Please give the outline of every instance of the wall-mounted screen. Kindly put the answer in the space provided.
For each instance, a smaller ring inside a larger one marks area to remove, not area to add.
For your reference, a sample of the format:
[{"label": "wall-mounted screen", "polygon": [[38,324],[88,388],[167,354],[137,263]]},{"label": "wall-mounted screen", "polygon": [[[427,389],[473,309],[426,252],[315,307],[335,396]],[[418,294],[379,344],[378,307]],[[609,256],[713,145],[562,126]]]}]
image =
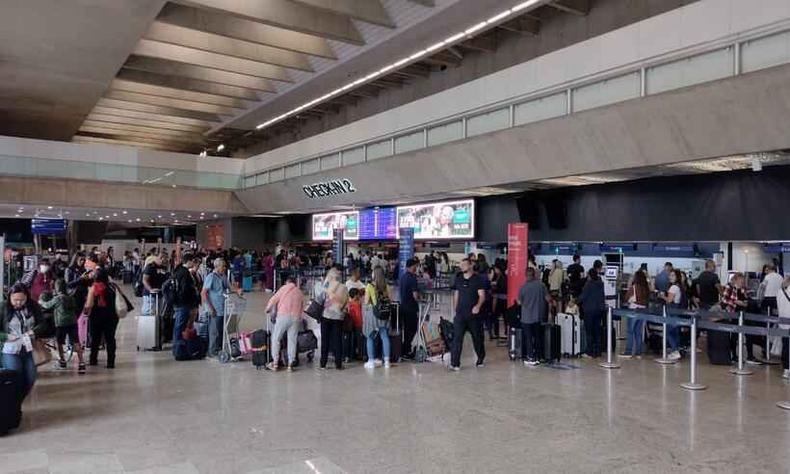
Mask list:
[{"label": "wall-mounted screen", "polygon": [[395,207],[382,207],[380,208],[370,208],[364,209],[359,212],[359,240],[395,240],[397,237],[397,212]]},{"label": "wall-mounted screen", "polygon": [[31,230],[34,235],[65,235],[67,228],[67,222],[63,219],[45,219],[35,218],[31,220]]},{"label": "wall-mounted screen", "polygon": [[336,228],[344,228],[344,240],[359,240],[359,211],[342,212],[322,214],[316,214],[312,216],[312,233],[314,241],[331,241],[333,238],[333,230]]},{"label": "wall-mounted screen", "polygon": [[398,228],[407,227],[414,228],[414,239],[419,240],[450,239],[474,239],[475,211],[475,200],[471,200],[453,201],[403,206],[397,207],[397,220]]}]

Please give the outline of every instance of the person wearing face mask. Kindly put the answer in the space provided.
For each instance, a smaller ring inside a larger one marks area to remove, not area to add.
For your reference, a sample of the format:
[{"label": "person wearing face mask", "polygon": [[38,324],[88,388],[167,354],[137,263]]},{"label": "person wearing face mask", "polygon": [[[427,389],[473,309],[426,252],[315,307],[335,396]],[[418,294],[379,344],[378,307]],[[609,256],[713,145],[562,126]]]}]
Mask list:
[{"label": "person wearing face mask", "polygon": [[32,271],[23,276],[21,283],[25,285],[30,291],[30,296],[33,301],[38,301],[42,293],[48,292],[52,292],[54,287],[54,277],[52,273],[49,259],[44,258],[40,260],[38,269]]},{"label": "person wearing face mask", "polygon": [[33,359],[33,342],[37,335],[41,335],[44,330],[44,321],[39,307],[28,295],[28,291],[24,285],[18,283],[11,288],[7,298],[0,305],[0,345],[2,349],[2,365],[5,369],[19,373],[20,381],[18,393],[18,399],[20,406],[25,397],[29,394],[35,383],[37,376],[36,366]]}]

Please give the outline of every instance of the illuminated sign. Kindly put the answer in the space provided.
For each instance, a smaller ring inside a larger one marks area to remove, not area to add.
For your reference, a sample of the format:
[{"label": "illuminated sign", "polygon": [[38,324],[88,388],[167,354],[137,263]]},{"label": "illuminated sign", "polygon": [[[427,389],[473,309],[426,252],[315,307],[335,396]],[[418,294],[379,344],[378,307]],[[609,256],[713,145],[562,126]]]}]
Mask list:
[{"label": "illuminated sign", "polygon": [[474,200],[457,201],[430,203],[397,207],[397,228],[414,228],[414,240],[457,239],[474,239],[475,213],[475,205]]},{"label": "illuminated sign", "polygon": [[333,240],[333,233],[334,229],[340,228],[344,229],[344,240],[359,240],[359,211],[342,212],[321,214],[316,214],[312,216],[312,235],[314,241],[329,241]]}]

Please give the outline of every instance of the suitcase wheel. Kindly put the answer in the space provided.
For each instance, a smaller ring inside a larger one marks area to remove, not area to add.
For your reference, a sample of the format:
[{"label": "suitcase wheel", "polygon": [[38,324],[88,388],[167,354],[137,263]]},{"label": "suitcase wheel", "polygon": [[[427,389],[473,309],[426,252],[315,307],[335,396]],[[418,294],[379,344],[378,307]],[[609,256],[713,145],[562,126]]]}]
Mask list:
[{"label": "suitcase wheel", "polygon": [[229,352],[222,350],[219,354],[219,362],[225,364],[223,363],[228,363],[230,360],[230,354],[227,353]]}]

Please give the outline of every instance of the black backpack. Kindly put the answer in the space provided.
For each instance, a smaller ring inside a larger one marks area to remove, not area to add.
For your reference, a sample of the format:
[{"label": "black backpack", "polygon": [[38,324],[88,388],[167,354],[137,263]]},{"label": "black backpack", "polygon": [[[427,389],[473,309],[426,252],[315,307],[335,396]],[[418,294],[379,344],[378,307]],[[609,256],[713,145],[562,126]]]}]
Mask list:
[{"label": "black backpack", "polygon": [[380,320],[390,320],[392,315],[392,304],[390,299],[388,295],[380,293],[377,289],[376,295],[377,293],[376,303],[373,308],[373,311],[376,318]]},{"label": "black backpack", "polygon": [[179,295],[179,289],[177,280],[175,279],[174,272],[169,274],[167,279],[163,285],[161,291],[165,304],[173,306],[177,299]]}]

